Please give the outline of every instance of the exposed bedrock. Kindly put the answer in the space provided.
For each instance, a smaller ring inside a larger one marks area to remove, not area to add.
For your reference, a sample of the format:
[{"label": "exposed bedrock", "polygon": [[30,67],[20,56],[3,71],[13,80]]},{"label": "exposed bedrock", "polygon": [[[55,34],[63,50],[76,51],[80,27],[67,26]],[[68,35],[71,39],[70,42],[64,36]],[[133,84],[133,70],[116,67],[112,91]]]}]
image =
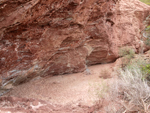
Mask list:
[{"label": "exposed bedrock", "polygon": [[122,46],[131,46],[138,51],[140,47],[140,43],[141,37],[140,32],[143,28],[143,22],[149,14],[150,7],[142,3],[137,0],[123,0],[119,1],[113,0],[0,0],[0,67],[1,81],[13,79],[13,83],[21,79],[26,80],[33,77],[38,75],[42,76],[62,74],[79,72],[85,70],[86,66],[103,63],[107,63],[115,61],[118,56],[118,49]]}]

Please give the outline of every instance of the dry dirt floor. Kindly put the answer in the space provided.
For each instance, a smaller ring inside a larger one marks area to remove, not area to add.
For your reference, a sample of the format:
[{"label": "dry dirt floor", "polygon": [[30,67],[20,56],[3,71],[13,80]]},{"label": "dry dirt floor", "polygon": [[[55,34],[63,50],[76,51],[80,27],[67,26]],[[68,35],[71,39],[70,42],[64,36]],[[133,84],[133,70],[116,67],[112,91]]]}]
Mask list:
[{"label": "dry dirt floor", "polygon": [[101,109],[97,108],[101,106],[95,106],[97,100],[103,96],[105,96],[103,90],[99,89],[102,88],[104,84],[107,88],[107,84],[108,84],[113,81],[114,78],[111,74],[114,66],[114,62],[109,64],[105,64],[97,65],[89,67],[88,68],[85,72],[73,74],[60,75],[56,76],[48,77],[41,78],[43,77],[37,77],[28,82],[14,87],[11,91],[4,95],[0,98],[0,113],[106,113]]}]

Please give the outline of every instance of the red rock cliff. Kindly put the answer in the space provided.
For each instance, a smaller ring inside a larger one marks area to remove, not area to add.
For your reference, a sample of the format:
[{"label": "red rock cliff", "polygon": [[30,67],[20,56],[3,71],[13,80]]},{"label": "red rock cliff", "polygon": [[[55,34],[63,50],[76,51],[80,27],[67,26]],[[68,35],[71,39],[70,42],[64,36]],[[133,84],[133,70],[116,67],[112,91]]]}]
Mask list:
[{"label": "red rock cliff", "polygon": [[114,0],[0,0],[0,73],[3,79],[9,78],[13,78],[17,76],[26,76],[31,77],[35,75],[39,75],[43,76],[61,74],[78,72],[83,71],[86,67],[86,65],[91,65],[101,63],[106,63],[114,61],[118,56],[118,47],[126,45],[131,46],[138,50],[139,46],[140,36],[140,31],[143,27],[143,21],[149,14],[149,6],[142,3],[137,0],[124,0],[120,1]]}]

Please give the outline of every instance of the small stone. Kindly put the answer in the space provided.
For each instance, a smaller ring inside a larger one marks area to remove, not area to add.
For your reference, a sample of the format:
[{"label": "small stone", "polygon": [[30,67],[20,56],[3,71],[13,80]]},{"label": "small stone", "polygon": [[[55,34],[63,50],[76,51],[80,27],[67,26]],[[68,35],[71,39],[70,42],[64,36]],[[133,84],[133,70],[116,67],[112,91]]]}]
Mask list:
[{"label": "small stone", "polygon": [[33,106],[38,106],[39,104],[39,102],[37,101],[35,101],[33,102],[32,103]]}]

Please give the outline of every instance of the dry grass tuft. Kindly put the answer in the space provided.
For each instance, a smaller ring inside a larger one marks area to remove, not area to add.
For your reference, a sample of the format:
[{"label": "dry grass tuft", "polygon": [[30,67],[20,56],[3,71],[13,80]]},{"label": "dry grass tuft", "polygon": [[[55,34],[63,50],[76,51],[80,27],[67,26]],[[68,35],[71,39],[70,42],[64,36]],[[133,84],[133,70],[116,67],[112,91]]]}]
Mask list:
[{"label": "dry grass tuft", "polygon": [[140,68],[138,66],[134,66],[131,68],[132,67],[128,68],[127,67],[123,70],[124,69],[120,69],[120,73],[119,80],[115,80],[117,81],[111,85],[110,95],[112,95],[112,100],[118,103],[120,103],[120,105],[124,107],[126,113],[127,112],[136,112],[141,111],[143,113],[148,113],[148,112],[150,109],[150,86],[148,85],[148,81],[145,79],[143,79],[143,75]]},{"label": "dry grass tuft", "polygon": [[111,78],[111,71],[107,69],[105,69],[101,70],[101,72],[99,73],[99,77],[105,79]]}]

